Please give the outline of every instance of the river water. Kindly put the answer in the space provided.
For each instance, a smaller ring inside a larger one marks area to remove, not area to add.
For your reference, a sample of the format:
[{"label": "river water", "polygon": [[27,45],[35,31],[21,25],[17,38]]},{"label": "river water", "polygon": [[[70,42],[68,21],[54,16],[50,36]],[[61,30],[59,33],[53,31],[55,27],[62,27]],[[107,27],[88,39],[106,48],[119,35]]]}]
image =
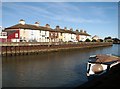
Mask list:
[{"label": "river water", "polygon": [[90,55],[99,54],[111,54],[120,55],[118,51],[120,47],[120,45],[116,45],[118,44],[112,46],[106,47],[93,48],[85,49],[70,50],[55,52],[39,54],[29,55],[9,57],[3,57],[2,60],[2,86],[5,87],[74,87],[82,84],[88,81],[87,77],[86,76],[86,66],[88,59]]}]

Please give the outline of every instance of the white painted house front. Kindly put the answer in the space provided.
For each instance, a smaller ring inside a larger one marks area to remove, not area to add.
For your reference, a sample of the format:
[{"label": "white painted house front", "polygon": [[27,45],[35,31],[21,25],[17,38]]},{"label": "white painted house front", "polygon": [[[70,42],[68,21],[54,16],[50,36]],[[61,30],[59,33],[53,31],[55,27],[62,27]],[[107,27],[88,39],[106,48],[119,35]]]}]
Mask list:
[{"label": "white painted house front", "polygon": [[0,31],[0,42],[6,42],[7,40],[7,32],[4,32]]},{"label": "white painted house front", "polygon": [[40,30],[40,35],[39,42],[49,42],[49,31]]},{"label": "white painted house front", "polygon": [[75,42],[76,40],[76,35],[72,29],[68,30],[67,30],[66,26],[63,31],[65,32],[61,34],[64,34],[62,35],[63,37],[63,41],[66,42]]},{"label": "white painted house front", "polygon": [[82,30],[80,30],[79,35],[79,41],[86,41],[84,40],[89,39],[91,42],[92,40],[91,35],[87,34],[87,32]]},{"label": "white painted house front", "polygon": [[95,40],[101,39],[96,35],[91,38]]},{"label": "white painted house front", "polygon": [[[25,21],[24,20],[20,20],[19,23],[19,24],[6,28],[5,30],[9,31],[13,31],[17,29],[18,31],[19,29],[19,36],[20,34],[19,42],[49,42],[49,31],[44,29],[47,29],[44,27],[39,26],[39,23],[37,22],[36,21],[34,25],[25,24]],[[15,42],[13,40],[12,38],[12,42]]]},{"label": "white painted house front", "polygon": [[9,37],[7,38],[11,39],[12,42],[72,42],[85,41],[86,39],[90,39],[91,41],[91,36],[84,31],[83,30],[79,32],[77,32],[77,35],[75,31],[72,30],[74,29],[67,30],[66,26],[64,29],[60,29],[58,25],[56,28],[57,29],[53,29],[49,27],[51,26],[48,24],[47,24],[44,26],[40,26],[39,22],[35,22],[35,24],[31,25],[30,24],[26,24],[24,20],[20,20],[19,22],[20,23],[13,26],[6,28],[5,27],[5,31],[9,32]]}]

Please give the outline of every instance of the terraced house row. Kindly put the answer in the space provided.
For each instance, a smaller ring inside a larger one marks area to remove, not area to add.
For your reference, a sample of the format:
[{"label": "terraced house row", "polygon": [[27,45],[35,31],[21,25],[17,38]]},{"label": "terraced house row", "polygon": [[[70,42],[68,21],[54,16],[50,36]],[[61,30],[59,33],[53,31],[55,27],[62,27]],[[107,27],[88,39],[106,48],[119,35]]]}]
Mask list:
[{"label": "terraced house row", "polygon": [[63,29],[58,26],[55,27],[57,28],[52,29],[49,24],[47,24],[44,26],[40,26],[39,22],[35,22],[35,24],[27,24],[26,25],[25,20],[21,19],[18,24],[14,25],[10,27],[5,28],[4,31],[5,32],[7,33],[7,41],[12,42],[74,42],[85,41],[86,39],[90,39],[91,41],[91,35],[90,35],[85,31],[81,30],[79,31],[80,30],[73,31],[73,29],[72,28],[68,30],[66,27]]}]

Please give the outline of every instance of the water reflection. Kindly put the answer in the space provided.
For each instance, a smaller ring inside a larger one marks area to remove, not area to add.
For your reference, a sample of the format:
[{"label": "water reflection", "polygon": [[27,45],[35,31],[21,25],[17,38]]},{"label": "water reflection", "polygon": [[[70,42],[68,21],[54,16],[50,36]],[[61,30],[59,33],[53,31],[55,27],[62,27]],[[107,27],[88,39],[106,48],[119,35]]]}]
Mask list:
[{"label": "water reflection", "polygon": [[81,84],[87,81],[86,72],[86,64],[90,55],[101,53],[102,54],[107,54],[111,53],[118,54],[118,45],[112,45],[114,46],[106,47],[94,48],[86,49],[82,49],[65,51],[57,52],[47,53],[36,55],[23,56],[9,57],[5,57],[1,58],[3,59],[3,87],[57,87],[64,86],[73,87]]}]

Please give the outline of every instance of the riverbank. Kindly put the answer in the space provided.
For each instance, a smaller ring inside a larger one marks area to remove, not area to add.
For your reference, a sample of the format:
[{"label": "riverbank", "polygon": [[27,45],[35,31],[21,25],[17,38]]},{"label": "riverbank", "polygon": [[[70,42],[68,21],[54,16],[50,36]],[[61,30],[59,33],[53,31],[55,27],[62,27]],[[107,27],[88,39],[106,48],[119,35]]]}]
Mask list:
[{"label": "riverbank", "polygon": [[112,43],[115,44],[120,44],[120,43]]},{"label": "riverbank", "polygon": [[1,52],[0,54],[3,56],[9,56],[24,55],[37,54],[45,52],[59,51],[64,50],[79,49],[84,48],[88,48],[101,47],[108,46],[112,46],[113,44],[109,42],[79,42],[75,43],[71,42],[67,43],[54,43],[56,42],[52,43],[28,43],[30,42],[26,43],[25,42],[19,43],[15,43],[16,42],[12,43],[4,43],[0,45],[1,47]]},{"label": "riverbank", "polygon": [[120,87],[119,83],[120,79],[120,63],[117,65],[116,65],[113,67],[111,69],[108,73],[100,76],[94,79],[89,81],[86,83],[84,83],[84,84],[77,87],[75,89],[83,88],[87,89],[91,88],[94,89],[98,88],[102,87],[100,88],[104,87],[102,88],[107,87],[111,87],[109,88],[116,87],[116,88]]}]

